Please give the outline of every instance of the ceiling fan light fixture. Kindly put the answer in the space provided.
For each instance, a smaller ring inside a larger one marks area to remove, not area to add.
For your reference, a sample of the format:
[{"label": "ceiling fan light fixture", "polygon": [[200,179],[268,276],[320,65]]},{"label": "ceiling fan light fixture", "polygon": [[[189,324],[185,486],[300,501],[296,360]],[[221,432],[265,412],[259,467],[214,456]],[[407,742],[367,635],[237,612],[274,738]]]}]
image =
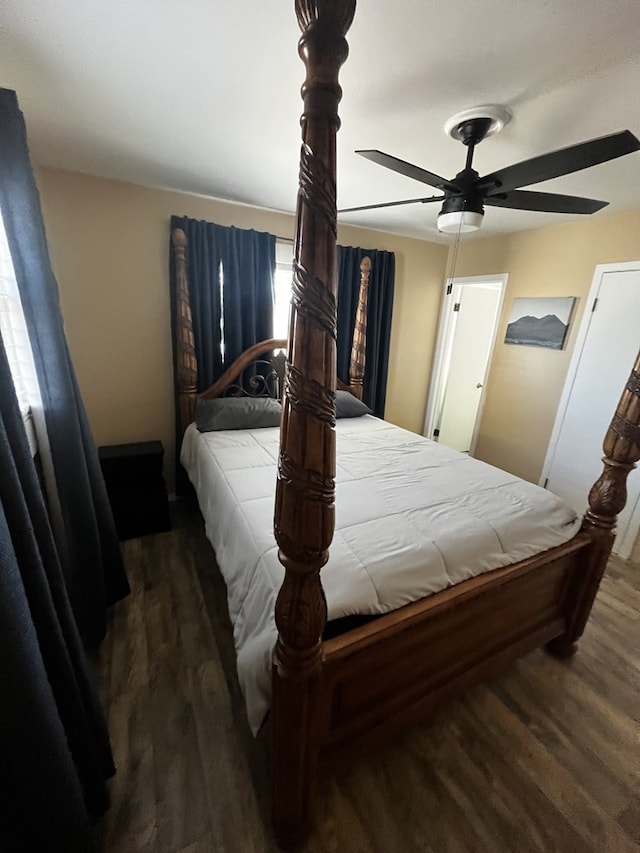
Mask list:
[{"label": "ceiling fan light fixture", "polygon": [[467,233],[475,231],[481,227],[483,219],[483,213],[470,210],[460,210],[442,213],[438,216],[437,225],[439,231],[445,233]]}]

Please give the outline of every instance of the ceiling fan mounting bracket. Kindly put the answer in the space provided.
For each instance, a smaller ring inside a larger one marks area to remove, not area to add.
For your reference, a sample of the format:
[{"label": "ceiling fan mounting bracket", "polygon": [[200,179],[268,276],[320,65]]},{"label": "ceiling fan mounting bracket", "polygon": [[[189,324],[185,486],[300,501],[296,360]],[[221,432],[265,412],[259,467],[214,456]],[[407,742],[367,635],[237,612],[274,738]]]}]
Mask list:
[{"label": "ceiling fan mounting bracket", "polygon": [[450,117],[444,125],[445,132],[453,138],[467,145],[475,145],[484,139],[502,130],[512,117],[512,112],[504,105],[490,104],[467,109]]}]

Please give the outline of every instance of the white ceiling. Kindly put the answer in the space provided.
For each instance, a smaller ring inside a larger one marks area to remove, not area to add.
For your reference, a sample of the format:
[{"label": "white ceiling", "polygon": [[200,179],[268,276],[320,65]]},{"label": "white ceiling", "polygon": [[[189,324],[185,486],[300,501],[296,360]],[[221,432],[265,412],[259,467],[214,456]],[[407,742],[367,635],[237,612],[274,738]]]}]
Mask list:
[{"label": "white ceiling", "polygon": [[[298,30],[292,0],[183,0],[179,2],[137,0],[3,0],[0,27],[0,85],[16,89],[27,121],[32,158],[38,163],[148,185],[198,193],[285,211],[295,208],[303,67],[297,55]],[[430,195],[432,190],[354,155],[355,148],[376,148],[451,178],[464,166],[465,149],[443,133],[443,122],[453,113],[483,103],[504,103],[512,109],[515,120],[499,135],[487,140],[477,150],[474,165],[481,174],[540,153],[627,128],[640,137],[640,1],[626,0],[361,0],[349,36],[350,56],[340,75],[344,91],[338,147],[338,206],[345,207]],[[606,164],[534,188],[610,200],[604,212],[640,207],[640,152]],[[341,221],[431,240],[439,239],[434,225],[439,206],[431,203],[341,216]],[[481,234],[517,231],[568,220],[565,216],[488,208]]]}]

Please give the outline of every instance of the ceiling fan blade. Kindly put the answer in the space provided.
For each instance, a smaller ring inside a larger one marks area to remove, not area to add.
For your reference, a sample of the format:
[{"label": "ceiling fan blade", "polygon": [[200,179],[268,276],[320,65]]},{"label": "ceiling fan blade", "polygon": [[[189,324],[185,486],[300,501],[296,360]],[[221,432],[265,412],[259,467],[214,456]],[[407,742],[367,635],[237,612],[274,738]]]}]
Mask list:
[{"label": "ceiling fan blade", "polygon": [[376,150],[357,150],[356,153],[365,158],[405,176],[437,188],[443,191],[447,190],[452,193],[459,194],[462,192],[461,188],[455,183],[433,173],[395,157]]},{"label": "ceiling fan blade", "polygon": [[483,201],[485,205],[532,211],[548,212],[572,214],[592,214],[608,205],[609,202],[579,197],[558,194],[517,190],[486,197]]},{"label": "ceiling fan blade", "polygon": [[517,163],[477,179],[475,186],[480,191],[501,191],[508,192],[519,187],[527,186],[588,168],[595,165],[615,159],[640,149],[640,142],[630,131],[626,130],[621,132],[588,141]]},{"label": "ceiling fan blade", "polygon": [[382,208],[404,205],[418,203],[424,203],[442,201],[446,198],[443,194],[442,196],[435,196],[398,201],[376,204],[362,206],[345,209],[341,209],[337,211],[339,214],[344,213],[359,211]]}]

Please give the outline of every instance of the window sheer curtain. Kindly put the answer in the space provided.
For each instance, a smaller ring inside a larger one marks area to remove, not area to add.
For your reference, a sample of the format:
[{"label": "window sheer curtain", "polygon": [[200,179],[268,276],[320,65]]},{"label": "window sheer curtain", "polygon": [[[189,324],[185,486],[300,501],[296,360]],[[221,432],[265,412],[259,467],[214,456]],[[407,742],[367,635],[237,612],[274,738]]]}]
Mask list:
[{"label": "window sheer curtain", "polygon": [[29,159],[24,121],[14,91],[0,89],[0,205],[36,368],[54,482],[47,482],[50,503],[60,510],[54,533],[76,622],[86,645],[96,645],[106,632],[106,608],[129,592],[114,524],[94,444],[77,384],[65,337],[57,285],[51,268],[38,194]]},{"label": "window sheer curtain", "polygon": [[348,383],[351,348],[357,308],[360,282],[360,264],[363,257],[371,257],[372,267],[369,281],[367,325],[366,360],[363,394],[363,400],[378,417],[383,417],[385,408],[395,277],[395,254],[386,251],[337,246],[338,270],[338,289],[337,308],[338,320],[337,343],[337,375],[343,382]]}]

